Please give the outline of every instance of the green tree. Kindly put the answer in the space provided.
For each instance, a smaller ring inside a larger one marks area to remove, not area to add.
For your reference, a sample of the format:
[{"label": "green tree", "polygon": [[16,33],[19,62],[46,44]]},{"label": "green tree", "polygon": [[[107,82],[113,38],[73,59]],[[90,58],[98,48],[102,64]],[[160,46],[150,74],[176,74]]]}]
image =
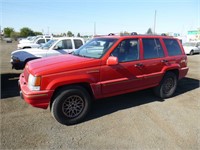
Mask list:
[{"label": "green tree", "polygon": [[153,34],[152,30],[153,29],[149,28],[146,33],[147,34]]},{"label": "green tree", "polygon": [[11,32],[10,37],[15,40],[18,40],[16,39],[20,37],[20,33],[18,32]]},{"label": "green tree", "polygon": [[66,37],[66,33],[64,33],[60,36],[62,36]]},{"label": "green tree", "polygon": [[77,37],[80,37],[80,33],[79,34],[78,32]]},{"label": "green tree", "polygon": [[42,35],[42,32],[35,31],[34,34],[37,35]]},{"label": "green tree", "polygon": [[20,31],[20,35],[21,37],[34,36],[35,35],[33,31],[29,28],[27,27],[23,27],[25,28],[21,28]]},{"label": "green tree", "polygon": [[73,35],[74,34],[70,31],[68,31],[67,34],[68,37],[72,37]]},{"label": "green tree", "polygon": [[10,27],[6,27],[8,28],[4,28],[4,36],[6,37],[10,37],[11,33],[14,32],[14,29]]}]

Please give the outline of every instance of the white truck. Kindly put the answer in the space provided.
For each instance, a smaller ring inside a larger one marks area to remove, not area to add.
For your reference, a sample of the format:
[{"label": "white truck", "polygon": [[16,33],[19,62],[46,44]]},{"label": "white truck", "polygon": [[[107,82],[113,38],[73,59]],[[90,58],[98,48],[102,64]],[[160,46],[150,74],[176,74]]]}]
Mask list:
[{"label": "white truck", "polygon": [[16,50],[11,53],[11,60],[12,68],[16,69],[17,70],[23,69],[28,61],[32,61],[31,60],[40,58],[52,56],[64,54],[68,54],[72,53],[75,49],[77,49],[85,43],[84,40],[84,39],[76,37],[64,37],[60,38],[55,38],[49,41],[39,48],[31,48]]},{"label": "white truck", "polygon": [[33,37],[30,39],[26,39],[20,40],[18,45],[17,46],[18,49],[33,48],[37,48],[41,46],[41,44],[43,44],[47,42],[51,39],[53,38],[50,36],[35,36],[37,37]]}]

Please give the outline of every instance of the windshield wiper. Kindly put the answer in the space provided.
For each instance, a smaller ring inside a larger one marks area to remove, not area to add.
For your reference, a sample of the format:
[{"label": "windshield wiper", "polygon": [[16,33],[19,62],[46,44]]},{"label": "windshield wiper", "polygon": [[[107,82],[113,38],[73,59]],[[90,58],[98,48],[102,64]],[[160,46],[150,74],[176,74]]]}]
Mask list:
[{"label": "windshield wiper", "polygon": [[93,57],[82,55],[73,53],[73,55],[82,57],[89,58],[93,58]]}]

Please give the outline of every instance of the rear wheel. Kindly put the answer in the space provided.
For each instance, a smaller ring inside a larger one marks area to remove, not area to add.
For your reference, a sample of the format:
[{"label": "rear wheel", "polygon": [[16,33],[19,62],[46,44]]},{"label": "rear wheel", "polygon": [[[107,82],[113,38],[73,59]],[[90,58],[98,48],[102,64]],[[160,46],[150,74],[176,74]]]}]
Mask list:
[{"label": "rear wheel", "polygon": [[64,88],[59,91],[55,96],[55,98],[51,106],[51,112],[53,116],[56,120],[62,124],[69,125],[75,124],[81,122],[87,114],[88,113],[91,106],[91,100],[90,96],[87,91],[83,88],[79,86],[72,86],[70,87]]},{"label": "rear wheel", "polygon": [[190,55],[194,55],[194,51],[192,49],[190,52]]},{"label": "rear wheel", "polygon": [[160,82],[159,86],[155,87],[154,90],[155,94],[160,97],[162,98],[166,98],[171,97],[174,93],[176,89],[177,85],[177,77],[175,73],[171,72],[167,72],[164,76],[161,82]]}]

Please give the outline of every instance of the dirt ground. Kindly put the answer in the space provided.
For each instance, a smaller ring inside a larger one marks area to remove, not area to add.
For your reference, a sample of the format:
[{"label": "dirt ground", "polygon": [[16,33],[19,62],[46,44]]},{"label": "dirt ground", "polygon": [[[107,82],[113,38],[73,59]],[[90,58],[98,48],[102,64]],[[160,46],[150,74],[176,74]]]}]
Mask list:
[{"label": "dirt ground", "polygon": [[17,42],[11,43],[0,42],[1,72],[1,77],[0,124],[0,140],[0,149],[63,149],[67,150],[80,149],[91,150],[110,149],[140,149],[154,149],[200,150],[200,97],[199,83],[200,77],[200,55],[188,56],[188,64],[190,68],[187,77],[179,81],[177,90],[174,97],[167,99],[160,99],[154,96],[151,89],[141,91],[118,96],[100,100],[94,103],[91,112],[84,122],[71,126],[65,126],[60,124],[56,121],[52,117],[49,109],[45,110],[33,107],[29,105],[19,97],[19,93],[17,85],[18,77],[22,71],[11,70],[10,53],[16,48]]}]

